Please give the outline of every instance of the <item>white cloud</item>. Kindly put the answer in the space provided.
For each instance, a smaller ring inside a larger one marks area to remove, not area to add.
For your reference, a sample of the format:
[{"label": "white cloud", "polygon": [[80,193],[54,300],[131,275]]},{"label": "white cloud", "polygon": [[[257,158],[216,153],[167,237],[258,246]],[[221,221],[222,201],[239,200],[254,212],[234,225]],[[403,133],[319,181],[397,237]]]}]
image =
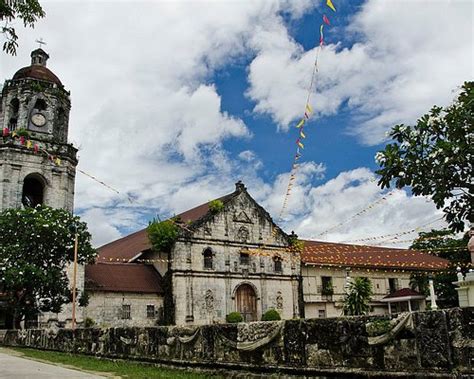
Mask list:
[{"label": "white cloud", "polygon": [[[283,128],[301,112],[315,51],[305,52],[289,35],[280,13],[284,12],[297,19],[314,5],[308,0],[298,2],[284,0],[255,2],[212,2],[183,2],[145,2],[138,6],[125,2],[44,2],[47,17],[33,30],[20,30],[20,50],[17,58],[1,57],[2,73],[9,78],[20,67],[29,63],[31,35],[42,36],[48,43],[46,50],[52,55],[48,65],[61,79],[71,94],[70,140],[80,148],[80,168],[119,190],[118,194],[77,173],[75,206],[89,224],[97,245],[118,237],[120,233],[144,226],[146,219],[157,214],[167,216],[230,192],[238,179],[244,179],[252,195],[276,217],[279,212],[288,181],[288,173],[279,174],[273,183],[264,182],[257,172],[263,165],[254,151],[241,152],[238,158],[231,157],[221,144],[229,138],[248,139],[253,135],[243,121],[223,111],[219,91],[210,80],[214,72],[233,60],[256,55],[249,68],[249,96],[256,101],[255,111],[270,114]],[[469,32],[452,37],[453,32],[465,31],[470,15],[457,2],[443,10],[437,5],[428,11],[434,22],[429,22],[417,12],[407,16],[404,8],[418,9],[419,3],[406,7],[385,4],[387,9],[370,2],[353,21],[350,32],[364,35],[365,41],[345,50],[333,45],[325,49],[321,58],[319,93],[313,98],[318,112],[335,113],[344,99],[361,112],[360,127],[353,130],[367,142],[376,140],[381,125],[393,122],[396,117],[414,117],[436,102],[447,101],[452,97],[450,90],[464,79],[471,60],[466,56],[466,46],[471,46]],[[283,225],[308,236],[338,221],[381,193],[373,183],[367,184],[368,173],[363,170],[345,174],[317,187],[325,172],[324,164],[309,162],[301,166],[288,205],[288,221]],[[397,215],[396,222],[380,217],[376,226],[367,223],[348,232],[342,231],[327,237],[344,238],[361,233],[376,232],[403,224],[396,207],[391,207]],[[430,208],[400,192],[400,207],[410,212],[414,203],[413,223],[419,221],[421,212],[433,213]],[[386,20],[389,30],[384,32],[381,20]],[[439,30],[440,24],[447,28],[445,37]],[[344,200],[343,195],[358,197]],[[445,17],[452,21],[446,26]]]},{"label": "white cloud", "polygon": [[[328,45],[321,51],[316,87],[318,92],[312,96],[312,104],[319,115],[330,115],[337,112],[345,101],[355,112],[354,125],[349,131],[366,144],[376,144],[381,142],[388,127],[400,122],[412,122],[431,108],[433,104],[446,105],[454,98],[453,91],[464,81],[474,78],[473,43],[473,3],[466,1],[419,1],[415,2],[395,1],[390,2],[368,1],[354,17],[346,31],[340,30],[332,34],[326,33]],[[259,52],[250,65],[248,96],[256,102],[255,111],[268,114],[284,129],[288,128],[288,124],[302,115],[306,93],[316,49],[305,52],[288,34],[284,26],[280,25],[267,34],[256,34],[252,39],[254,48]],[[335,44],[342,34],[357,36],[359,42],[347,49]]]},{"label": "white cloud", "polygon": [[[342,172],[336,177],[319,186],[308,185],[308,177],[301,175],[294,191],[296,196],[292,196],[289,211],[285,213],[285,220],[284,225],[287,230],[295,230],[301,238],[305,238],[338,242],[347,241],[368,237],[384,235],[414,229],[440,218],[442,214],[427,197],[414,197],[401,190],[383,191],[377,185],[374,174],[366,168],[360,168],[350,171]],[[432,228],[441,228],[446,224],[442,221],[438,221],[426,226],[425,230]],[[280,191],[276,190],[271,197],[280,198]],[[403,238],[414,238],[418,234],[412,233]],[[364,209],[367,210],[358,216],[353,217]],[[399,246],[408,246],[407,242]],[[387,200],[381,200],[384,196]]]}]

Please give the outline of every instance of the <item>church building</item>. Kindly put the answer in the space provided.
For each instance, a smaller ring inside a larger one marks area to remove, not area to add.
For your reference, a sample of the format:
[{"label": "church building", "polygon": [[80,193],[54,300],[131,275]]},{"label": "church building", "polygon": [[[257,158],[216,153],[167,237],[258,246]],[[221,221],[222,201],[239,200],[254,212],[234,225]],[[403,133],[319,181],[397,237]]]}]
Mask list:
[{"label": "church building", "polygon": [[[101,247],[95,264],[78,267],[78,290],[88,293],[89,304],[77,310],[77,323],[87,320],[101,326],[150,326],[162,324],[205,324],[226,322],[226,316],[233,312],[241,313],[244,321],[257,321],[270,309],[277,311],[283,319],[338,316],[342,313],[342,302],[351,277],[364,276],[371,280],[374,291],[371,313],[384,313],[425,308],[425,296],[408,288],[411,273],[441,270],[448,266],[445,260],[417,251],[313,241],[299,241],[294,233],[288,234],[275,224],[267,211],[254,200],[242,182],[237,182],[232,192],[210,202],[199,205],[176,216],[173,221],[179,231],[170,252],[152,248],[145,228]],[[31,64],[17,71],[11,79],[5,81],[0,97],[0,211],[10,208],[31,207],[40,204],[73,212],[77,149],[68,142],[69,113],[71,108],[70,95],[59,79],[47,66],[48,54],[40,48],[31,52]],[[67,304],[60,314],[41,314],[39,322],[43,325],[53,319],[66,326],[71,320],[71,304]],[[4,304],[0,293],[0,328],[8,326]],[[68,276],[71,283],[72,267],[68,267]]]},{"label": "church building", "polygon": [[[274,224],[269,214],[251,197],[242,183],[237,182],[235,191],[216,200],[222,204],[222,209],[214,210],[206,203],[175,216],[179,227],[179,235],[169,255],[153,251],[145,229],[108,244],[99,249],[98,264],[86,266],[86,290],[90,291],[91,303],[84,315],[102,323],[117,323],[117,315],[123,325],[131,323],[152,324],[157,322],[183,324],[205,324],[225,321],[226,315],[232,312],[239,312],[246,321],[257,321],[268,309],[276,309],[285,320],[300,316],[301,303],[300,292],[300,264],[299,255],[289,249],[291,237]],[[110,282],[111,276],[119,277],[114,272],[120,272],[120,281]],[[150,265],[156,270],[156,275],[151,277]],[[147,283],[139,279],[146,276],[151,279]],[[155,318],[150,310],[154,308],[157,313]],[[132,322],[134,311],[137,315]],[[155,292],[148,290],[156,287]]]}]

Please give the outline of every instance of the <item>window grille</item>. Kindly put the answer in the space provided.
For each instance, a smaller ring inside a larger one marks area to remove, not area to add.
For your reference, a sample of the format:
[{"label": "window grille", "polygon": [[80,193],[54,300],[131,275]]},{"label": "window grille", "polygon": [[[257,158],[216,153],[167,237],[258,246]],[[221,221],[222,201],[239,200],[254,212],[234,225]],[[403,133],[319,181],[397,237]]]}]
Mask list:
[{"label": "window grille", "polygon": [[281,273],[282,271],[282,259],[279,257],[275,257],[274,260],[274,271],[278,273]]},{"label": "window grille", "polygon": [[240,264],[243,265],[249,265],[250,261],[250,258],[248,253],[240,253]]},{"label": "window grille", "polygon": [[155,306],[153,305],[147,305],[146,310],[147,318],[155,318]]},{"label": "window grille", "polygon": [[204,263],[204,268],[207,269],[212,269],[213,267],[213,253],[211,249],[207,249],[203,251]]},{"label": "window grille", "polygon": [[124,319],[131,319],[131,306],[127,304],[128,305],[123,304],[125,305],[122,305],[121,318]]}]

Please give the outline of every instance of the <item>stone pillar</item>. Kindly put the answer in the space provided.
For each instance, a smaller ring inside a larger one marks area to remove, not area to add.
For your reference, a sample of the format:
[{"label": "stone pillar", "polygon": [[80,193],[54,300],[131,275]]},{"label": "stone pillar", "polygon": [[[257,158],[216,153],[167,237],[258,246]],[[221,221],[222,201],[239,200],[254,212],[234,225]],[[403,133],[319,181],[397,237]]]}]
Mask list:
[{"label": "stone pillar", "polygon": [[433,279],[431,276],[429,279],[429,287],[431,302],[431,309],[433,310],[437,310],[438,308],[436,303],[434,286]]}]

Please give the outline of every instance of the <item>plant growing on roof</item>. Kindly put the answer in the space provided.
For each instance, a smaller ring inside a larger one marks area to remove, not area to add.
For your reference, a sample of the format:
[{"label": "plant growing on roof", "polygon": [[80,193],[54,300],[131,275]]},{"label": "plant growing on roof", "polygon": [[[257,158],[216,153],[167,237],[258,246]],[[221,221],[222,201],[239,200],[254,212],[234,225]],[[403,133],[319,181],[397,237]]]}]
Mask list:
[{"label": "plant growing on roof", "polygon": [[302,253],[302,252],[304,248],[304,241],[299,240],[297,235],[292,231],[288,238],[289,248],[289,249],[291,252]]},{"label": "plant growing on roof", "polygon": [[147,228],[147,233],[152,246],[153,250],[160,252],[169,252],[171,249],[178,236],[178,227],[172,219],[163,221],[158,218],[152,220],[149,224]]},{"label": "plant growing on roof", "polygon": [[224,209],[224,205],[222,201],[220,200],[213,200],[208,203],[209,209],[212,214],[216,214],[223,210]]},{"label": "plant growing on roof", "polygon": [[24,137],[27,138],[29,137],[29,133],[28,130],[27,130],[23,128],[20,128],[16,130],[16,135],[20,137]]}]

